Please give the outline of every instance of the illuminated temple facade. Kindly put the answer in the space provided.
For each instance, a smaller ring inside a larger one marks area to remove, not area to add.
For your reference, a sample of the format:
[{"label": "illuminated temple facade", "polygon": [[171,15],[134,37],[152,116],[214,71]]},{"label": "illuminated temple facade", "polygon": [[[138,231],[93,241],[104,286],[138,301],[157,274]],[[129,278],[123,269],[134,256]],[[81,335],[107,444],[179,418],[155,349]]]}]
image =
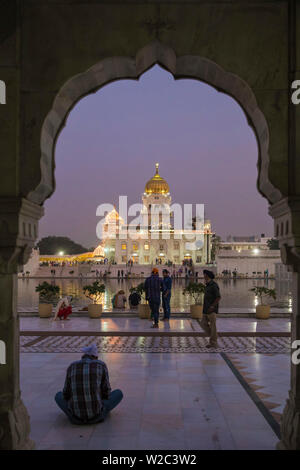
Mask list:
[{"label": "illuminated temple facade", "polygon": [[[167,264],[165,263],[181,264],[185,260],[191,260],[193,264],[198,264],[202,265],[211,262],[211,244],[212,234],[210,220],[203,220],[199,231],[199,226],[191,226],[190,230],[186,230],[174,228],[174,211],[172,211],[169,184],[159,175],[159,166],[157,162],[155,174],[146,184],[142,198],[142,208],[141,217],[143,222],[138,225],[134,233],[134,239],[130,236],[124,238],[123,232],[131,229],[129,225],[125,225],[124,221],[115,208],[106,215],[103,227],[103,238],[101,243],[94,252],[94,259],[106,257],[110,263],[125,264],[129,262],[142,265]],[[198,240],[194,249],[190,248],[193,241],[191,237]],[[165,213],[168,217],[164,217],[158,210],[163,207]],[[158,209],[157,215],[153,216],[154,208]]]}]

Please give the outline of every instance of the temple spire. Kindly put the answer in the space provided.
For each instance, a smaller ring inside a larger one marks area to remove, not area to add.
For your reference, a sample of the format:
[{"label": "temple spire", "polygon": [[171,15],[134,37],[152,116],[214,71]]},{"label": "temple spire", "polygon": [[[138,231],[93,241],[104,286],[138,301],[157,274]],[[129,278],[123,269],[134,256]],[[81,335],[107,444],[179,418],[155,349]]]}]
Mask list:
[{"label": "temple spire", "polygon": [[159,174],[159,163],[155,163],[155,165],[156,171],[154,175],[146,184],[144,192],[147,194],[166,194],[170,193],[168,184]]}]

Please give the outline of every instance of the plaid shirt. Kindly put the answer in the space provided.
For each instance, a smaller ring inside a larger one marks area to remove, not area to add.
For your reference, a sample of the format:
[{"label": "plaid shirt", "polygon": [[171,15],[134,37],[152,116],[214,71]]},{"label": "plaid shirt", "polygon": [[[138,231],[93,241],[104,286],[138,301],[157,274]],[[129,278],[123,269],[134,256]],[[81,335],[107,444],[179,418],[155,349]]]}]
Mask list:
[{"label": "plaid shirt", "polygon": [[160,300],[161,292],[163,288],[162,280],[159,276],[155,275],[152,275],[146,279],[144,286],[146,294],[146,300],[151,301],[156,303],[160,303]]},{"label": "plaid shirt", "polygon": [[85,422],[103,413],[102,399],[108,399],[111,389],[109,381],[108,369],[105,363],[99,360],[93,359],[85,354],[81,360],[74,362],[68,367],[63,394],[64,398],[68,401],[68,406],[73,415]]}]

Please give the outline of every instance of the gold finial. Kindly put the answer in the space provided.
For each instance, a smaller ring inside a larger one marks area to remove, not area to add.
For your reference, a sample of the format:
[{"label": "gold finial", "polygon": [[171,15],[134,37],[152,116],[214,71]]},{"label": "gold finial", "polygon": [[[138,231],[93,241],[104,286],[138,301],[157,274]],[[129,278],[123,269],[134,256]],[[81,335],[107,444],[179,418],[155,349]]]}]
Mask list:
[{"label": "gold finial", "polygon": [[145,187],[145,191],[143,191],[147,194],[165,194],[169,193],[169,187],[166,181],[160,176],[158,172],[159,168],[159,163],[155,163],[156,170],[155,175],[148,181]]}]

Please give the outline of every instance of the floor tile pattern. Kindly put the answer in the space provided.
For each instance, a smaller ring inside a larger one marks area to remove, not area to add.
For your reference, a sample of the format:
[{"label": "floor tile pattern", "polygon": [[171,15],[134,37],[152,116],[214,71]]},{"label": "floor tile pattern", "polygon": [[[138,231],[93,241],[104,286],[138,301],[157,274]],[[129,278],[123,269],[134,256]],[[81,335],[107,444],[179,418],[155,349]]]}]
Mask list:
[{"label": "floor tile pattern", "polygon": [[218,341],[220,347],[211,349],[205,348],[208,343],[207,339],[202,337],[190,336],[183,337],[177,336],[165,336],[161,335],[151,336],[96,336],[91,335],[87,336],[21,336],[21,352],[52,353],[71,353],[80,352],[83,347],[95,342],[101,352],[135,353],[150,352],[154,353],[158,352],[171,353],[197,353],[216,352],[239,353],[289,353],[290,349],[290,338],[284,337],[220,337]]}]

